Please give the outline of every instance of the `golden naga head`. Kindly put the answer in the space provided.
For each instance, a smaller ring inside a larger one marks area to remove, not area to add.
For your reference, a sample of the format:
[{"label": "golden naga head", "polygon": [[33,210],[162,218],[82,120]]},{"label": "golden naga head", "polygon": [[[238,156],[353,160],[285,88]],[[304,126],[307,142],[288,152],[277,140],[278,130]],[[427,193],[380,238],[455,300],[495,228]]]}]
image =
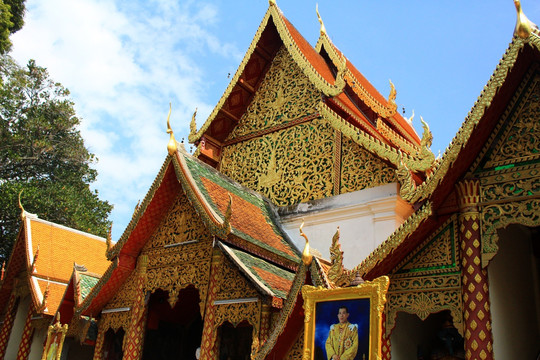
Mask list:
[{"label": "golden naga head", "polygon": [[173,130],[171,129],[170,122],[170,118],[172,107],[170,102],[170,107],[167,118],[167,133],[170,134],[170,139],[167,145],[167,149],[170,156],[171,155],[175,154],[178,148],[177,147],[177,143],[174,136]]},{"label": "golden naga head", "polygon": [[534,29],[538,29],[538,27],[528,19],[526,15],[523,13],[520,2],[519,0],[514,0],[515,5],[517,13],[517,20],[515,29],[514,33],[520,37],[520,38],[525,39],[529,37]]}]

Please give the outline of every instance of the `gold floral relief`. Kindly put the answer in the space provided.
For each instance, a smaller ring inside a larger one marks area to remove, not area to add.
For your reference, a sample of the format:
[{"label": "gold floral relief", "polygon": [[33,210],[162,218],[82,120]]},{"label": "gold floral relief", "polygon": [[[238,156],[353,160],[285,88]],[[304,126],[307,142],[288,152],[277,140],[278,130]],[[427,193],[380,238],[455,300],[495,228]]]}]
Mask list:
[{"label": "gold floral relief", "polygon": [[242,298],[250,298],[259,296],[257,292],[250,283],[246,280],[244,276],[240,274],[238,269],[228,261],[225,261],[221,267],[221,272],[217,297],[216,300],[226,300]]},{"label": "gold floral relief", "polygon": [[462,302],[461,281],[459,273],[450,275],[408,278],[392,280],[387,296],[388,300],[386,310],[387,314],[386,323],[386,331],[388,336],[395,326],[396,317],[398,312],[404,312],[417,315],[421,320],[425,320],[429,315],[444,310],[450,310],[453,318],[454,325],[462,335],[463,333]]},{"label": "gold floral relief", "polygon": [[106,313],[102,315],[99,321],[99,332],[104,334],[109,328],[116,332],[122,327],[126,332],[128,331],[131,318],[131,311],[122,311],[120,312]]},{"label": "gold floral relief", "polygon": [[286,48],[282,46],[277,53],[271,65],[253,99],[238,124],[226,140],[253,133],[305,116],[314,112],[317,103],[320,99],[320,94],[292,58]]},{"label": "gold floral relief", "polygon": [[525,94],[525,99],[518,103],[518,109],[512,116],[513,123],[504,131],[503,135],[504,141],[498,144],[485,167],[495,166],[505,164],[509,162],[521,162],[540,157],[540,75],[533,80],[533,84],[528,88]]},{"label": "gold floral relief", "polygon": [[224,147],[220,168],[221,172],[248,187],[263,194],[280,206],[331,196],[333,188],[333,158],[334,132],[330,125],[321,119],[315,119],[311,121],[232,145]]},{"label": "gold floral relief", "polygon": [[304,339],[304,329],[302,329],[299,333],[297,339],[287,353],[284,358],[286,360],[301,360],[303,355]]},{"label": "gold floral relief", "polygon": [[153,248],[161,248],[166,245],[176,244],[191,241],[195,241],[210,240],[210,235],[199,216],[195,211],[185,195],[182,192],[177,198],[166,216],[143,249],[143,252]]},{"label": "gold floral relief", "polygon": [[395,173],[395,169],[390,166],[367,150],[358,145],[349,138],[344,136],[342,145],[341,166],[341,193],[345,193],[378,186],[397,181]]},{"label": "gold floral relief", "polygon": [[120,288],[120,289],[106,305],[103,309],[113,309],[127,307],[131,307],[133,302],[136,297],[137,285],[136,279],[137,275],[135,271],[131,273],[131,274]]}]

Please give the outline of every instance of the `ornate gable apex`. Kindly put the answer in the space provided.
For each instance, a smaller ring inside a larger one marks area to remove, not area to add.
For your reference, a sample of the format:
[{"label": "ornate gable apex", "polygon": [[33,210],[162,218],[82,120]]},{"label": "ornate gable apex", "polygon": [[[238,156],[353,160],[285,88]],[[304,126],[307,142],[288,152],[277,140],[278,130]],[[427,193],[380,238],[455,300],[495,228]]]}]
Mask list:
[{"label": "ornate gable apex", "polygon": [[331,102],[343,103],[344,98],[349,101],[344,104],[346,112],[353,112],[358,118],[362,118],[366,123],[355,124],[362,128],[373,127],[380,138],[393,144],[405,152],[410,154],[418,151],[420,145],[420,139],[414,128],[397,111],[397,106],[395,102],[396,92],[392,83],[388,99],[384,98],[353,64],[333,43],[329,38],[326,32],[322,32],[315,46],[315,50],[324,58],[335,71],[342,66],[346,84],[341,94],[330,99]]},{"label": "ornate gable apex", "polygon": [[[198,145],[204,135],[207,149],[211,149],[211,144],[215,143],[213,148],[218,148],[238,122],[245,111],[270,65],[278,49],[283,45],[303,72],[319,91],[327,96],[334,96],[340,93],[344,85],[344,80],[340,74],[336,78],[324,60],[284,16],[276,4],[271,4],[268,9],[238,69],[218,103],[202,127],[197,131],[193,122],[188,140]],[[212,155],[202,152],[202,157],[212,163]]]},{"label": "ornate gable apex", "polygon": [[423,183],[402,196],[407,202],[416,203],[429,198],[433,200],[435,206],[441,204],[452,190],[454,182],[467,171],[472,162],[480,152],[485,141],[487,141],[496,122],[499,118],[531,65],[535,63],[540,63],[540,35],[534,30],[527,38],[521,38],[516,35],[513,39],[489,80],[455,136],[441,158],[433,172]]}]

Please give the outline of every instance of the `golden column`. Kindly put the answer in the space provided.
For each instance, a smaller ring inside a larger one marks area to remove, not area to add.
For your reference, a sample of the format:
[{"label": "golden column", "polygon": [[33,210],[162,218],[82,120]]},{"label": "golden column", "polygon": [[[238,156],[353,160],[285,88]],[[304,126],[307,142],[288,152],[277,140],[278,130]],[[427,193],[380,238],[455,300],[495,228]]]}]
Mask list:
[{"label": "golden column", "polygon": [[219,288],[218,281],[221,269],[222,257],[218,249],[214,249],[210,273],[209,288],[207,294],[206,308],[205,310],[203,331],[201,345],[201,353],[200,360],[212,360],[216,358],[215,347],[215,338],[216,336],[214,327],[216,307],[214,304]]},{"label": "golden column", "polygon": [[459,233],[461,245],[462,267],[462,283],[463,305],[464,327],[466,359],[493,359],[493,341],[491,327],[491,319],[487,270],[482,268],[481,261],[481,251],[480,220],[478,206],[480,199],[480,186],[478,180],[464,180],[456,185],[460,212],[459,219]]},{"label": "golden column", "polygon": [[148,255],[141,255],[139,258],[137,267],[136,290],[136,297],[133,304],[130,323],[126,338],[126,342],[123,347],[124,349],[124,354],[123,359],[128,360],[139,360],[142,356],[145,328],[147,310],[145,302],[146,297],[145,288],[147,276],[146,275],[146,271],[148,263]]},{"label": "golden column", "polygon": [[19,300],[17,296],[12,291],[7,309],[7,310],[2,327],[0,331],[0,359],[4,359],[5,354],[16,314]]},{"label": "golden column", "polygon": [[262,304],[260,326],[260,334],[259,338],[260,340],[259,345],[259,349],[262,347],[268,338],[270,330],[271,314],[271,306],[267,304]]},{"label": "golden column", "polygon": [[32,327],[31,320],[34,310],[34,306],[31,304],[29,307],[21,339],[19,346],[16,360],[27,360],[30,353],[30,349],[34,332],[34,330]]}]

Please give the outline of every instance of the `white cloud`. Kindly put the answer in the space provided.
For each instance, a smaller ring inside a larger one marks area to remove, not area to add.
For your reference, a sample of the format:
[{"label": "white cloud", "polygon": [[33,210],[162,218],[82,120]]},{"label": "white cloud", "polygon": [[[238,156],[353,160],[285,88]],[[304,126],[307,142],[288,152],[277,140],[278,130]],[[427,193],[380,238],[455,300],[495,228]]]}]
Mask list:
[{"label": "white cloud", "polygon": [[12,37],[14,43],[13,56],[22,64],[33,58],[40,65],[48,68],[52,78],[70,89],[75,102],[78,115],[82,118],[81,131],[88,147],[100,160],[96,167],[100,176],[94,185],[99,191],[101,197],[116,205],[111,218],[115,221],[114,234],[116,239],[127,225],[136,202],[144,196],[165,157],[168,136],[165,132],[165,122],[169,100],[173,103],[172,123],[178,139],[185,137],[194,107],[199,107],[200,120],[206,117],[214,105],[203,102],[204,86],[203,71],[196,57],[209,53],[214,57],[241,59],[241,54],[232,44],[225,44],[205,29],[216,25],[218,10],[214,5],[199,2],[155,1],[142,2],[86,0],[28,0],[24,28]]}]

